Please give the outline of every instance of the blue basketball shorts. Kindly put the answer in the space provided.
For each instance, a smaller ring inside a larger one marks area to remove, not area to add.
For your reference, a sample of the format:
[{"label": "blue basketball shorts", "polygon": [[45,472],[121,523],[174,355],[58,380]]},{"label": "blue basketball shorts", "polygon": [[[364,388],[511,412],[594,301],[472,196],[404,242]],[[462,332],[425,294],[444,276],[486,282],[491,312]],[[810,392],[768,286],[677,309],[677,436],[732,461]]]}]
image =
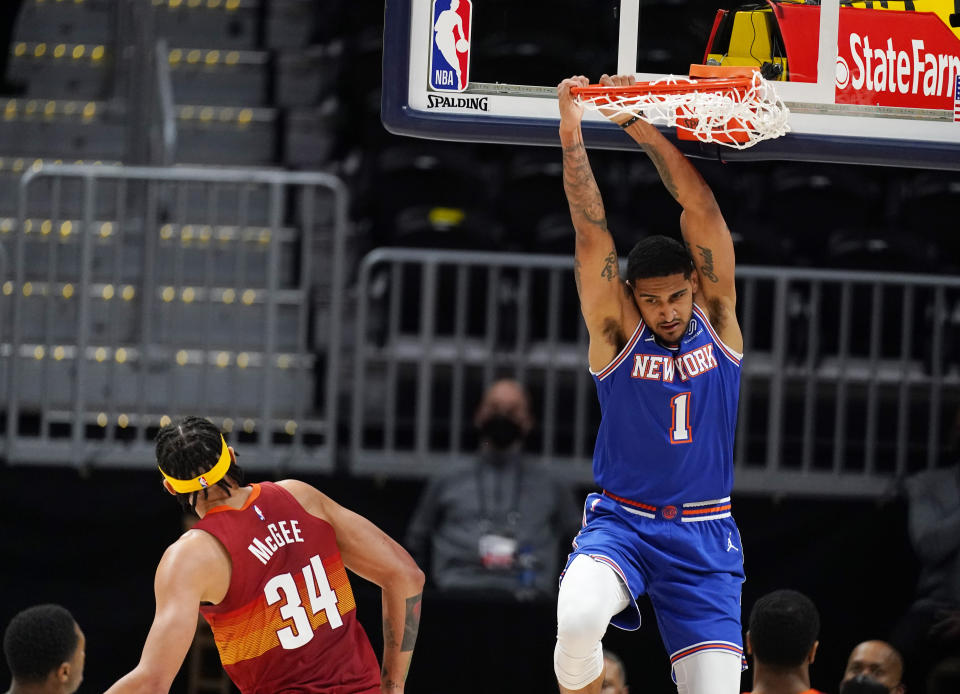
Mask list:
[{"label": "blue basketball shorts", "polygon": [[718,650],[743,655],[741,629],[741,590],[744,579],[742,546],[738,529],[730,511],[730,498],[656,507],[621,498],[605,492],[588,494],[585,504],[582,528],[573,541],[574,552],[568,557],[567,568],[577,555],[584,554],[610,565],[622,578],[631,596],[631,605],[612,619],[611,623],[621,629],[634,630],[641,625],[636,599],[646,593],[652,601],[662,639],[673,664],[684,657],[708,650]]}]

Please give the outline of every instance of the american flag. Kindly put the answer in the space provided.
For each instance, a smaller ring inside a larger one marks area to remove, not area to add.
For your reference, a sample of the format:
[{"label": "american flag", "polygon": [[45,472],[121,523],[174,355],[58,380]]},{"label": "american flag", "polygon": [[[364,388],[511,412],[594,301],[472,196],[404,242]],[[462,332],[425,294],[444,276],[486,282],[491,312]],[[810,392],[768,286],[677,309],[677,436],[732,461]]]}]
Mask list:
[{"label": "american flag", "polygon": [[954,122],[960,122],[960,74],[957,74],[954,92]]}]

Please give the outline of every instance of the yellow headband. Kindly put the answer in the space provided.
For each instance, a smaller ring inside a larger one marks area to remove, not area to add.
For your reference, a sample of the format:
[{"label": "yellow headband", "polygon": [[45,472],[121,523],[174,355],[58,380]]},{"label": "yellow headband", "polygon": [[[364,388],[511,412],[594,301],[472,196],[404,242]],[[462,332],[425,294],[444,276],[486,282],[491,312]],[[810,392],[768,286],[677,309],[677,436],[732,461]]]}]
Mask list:
[{"label": "yellow headband", "polygon": [[212,469],[190,480],[179,480],[168,475],[161,469],[161,473],[176,493],[188,493],[205,489],[221,480],[225,475],[232,461],[229,449],[221,434],[222,450],[218,461]]}]

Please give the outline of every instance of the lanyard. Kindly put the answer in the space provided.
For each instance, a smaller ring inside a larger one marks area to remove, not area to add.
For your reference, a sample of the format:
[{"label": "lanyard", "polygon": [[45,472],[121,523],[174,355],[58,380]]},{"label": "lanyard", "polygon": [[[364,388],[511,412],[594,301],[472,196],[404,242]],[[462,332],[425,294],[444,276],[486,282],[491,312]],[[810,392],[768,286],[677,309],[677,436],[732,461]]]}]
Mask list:
[{"label": "lanyard", "polygon": [[[482,468],[489,465],[493,468],[493,463],[488,463],[478,460],[475,469],[477,488],[478,502],[481,520],[481,527],[486,531],[492,527],[493,522],[487,502],[487,495],[484,488]],[[512,497],[506,516],[508,525],[512,528],[517,525],[520,517],[519,506],[523,467],[522,461],[518,456],[515,461],[514,483]]]}]

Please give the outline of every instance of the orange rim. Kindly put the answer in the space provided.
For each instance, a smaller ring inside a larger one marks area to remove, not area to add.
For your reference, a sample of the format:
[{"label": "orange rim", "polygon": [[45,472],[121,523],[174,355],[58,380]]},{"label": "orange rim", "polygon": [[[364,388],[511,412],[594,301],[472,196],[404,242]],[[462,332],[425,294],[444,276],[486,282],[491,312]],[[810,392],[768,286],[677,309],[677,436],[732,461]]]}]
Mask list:
[{"label": "orange rim", "polygon": [[617,87],[598,85],[590,85],[586,87],[572,87],[571,95],[587,97],[620,96],[639,96],[649,94],[672,94],[692,92],[706,92],[735,90],[743,92],[753,87],[753,76],[760,71],[755,67],[735,66],[720,66],[691,64],[689,71],[690,82],[668,83],[663,82],[655,83],[650,81],[638,82],[631,86]]},{"label": "orange rim", "polygon": [[690,82],[655,84],[651,82],[639,82],[630,86],[615,87],[600,85],[590,85],[586,87],[571,87],[571,94],[575,96],[594,97],[640,96],[650,94],[670,94],[694,92],[709,92],[733,90],[744,92],[752,87],[752,78],[710,78],[706,79],[696,79]]}]

